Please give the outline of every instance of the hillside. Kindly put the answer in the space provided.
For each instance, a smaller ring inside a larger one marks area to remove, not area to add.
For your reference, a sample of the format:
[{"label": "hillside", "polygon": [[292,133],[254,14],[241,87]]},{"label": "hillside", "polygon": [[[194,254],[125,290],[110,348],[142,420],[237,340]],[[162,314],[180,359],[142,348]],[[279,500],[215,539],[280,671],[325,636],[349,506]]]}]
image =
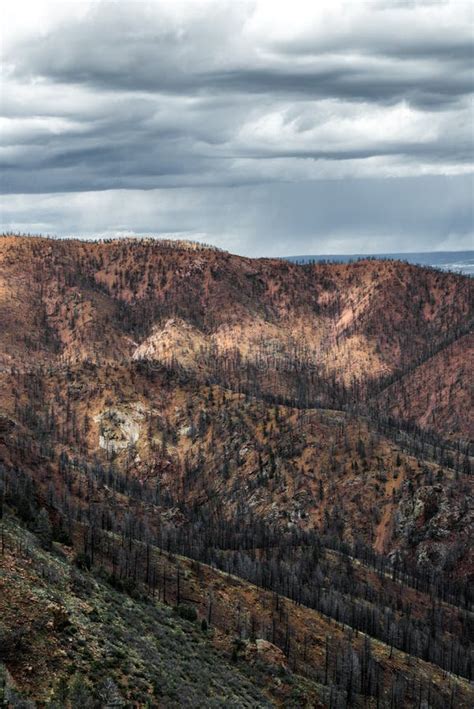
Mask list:
[{"label": "hillside", "polygon": [[[2,318],[0,361],[4,368],[28,366],[34,351],[36,363],[51,364],[67,361],[127,361],[134,358],[177,364],[205,379],[260,396],[283,399],[304,406],[322,405],[339,408],[346,403],[364,402],[387,381],[398,379],[467,331],[472,323],[472,279],[392,261],[362,261],[352,264],[318,264],[301,266],[278,260],[240,258],[224,252],[153,240],[124,240],[105,242],[57,241],[38,238],[2,237],[0,252],[0,311]],[[436,401],[430,428],[445,437],[470,437],[458,397],[451,397],[453,429],[437,411],[443,400]],[[467,338],[457,342],[461,353],[473,346]],[[420,401],[424,402],[427,395],[420,391]]]},{"label": "hillside", "polygon": [[[469,439],[473,437],[468,395],[472,353],[472,279],[392,261],[299,265],[271,259],[252,260],[192,244],[138,240],[87,242],[6,236],[0,238],[0,488],[4,512],[1,563],[4,576],[3,634],[16,637],[18,615],[25,618],[20,640],[9,641],[3,659],[9,685],[39,703],[68,686],[77,671],[97,704],[105,675],[129,706],[396,706],[469,707],[472,703],[472,615],[474,510]],[[35,660],[48,638],[56,650],[46,662]],[[140,623],[140,641],[129,640],[133,624]],[[71,621],[56,628],[55,612]],[[191,687],[182,677],[200,677]]]},{"label": "hillside", "polygon": [[414,424],[420,428],[442,431],[446,438],[453,440],[460,437],[468,440],[472,437],[473,425],[471,413],[472,395],[471,379],[474,368],[474,336],[470,332],[451,343],[410,371],[382,392],[377,403],[380,410],[399,420]]},{"label": "hillside", "polygon": [[[196,515],[218,516],[227,523],[246,512],[279,527],[335,533],[345,542],[359,541],[387,553],[400,549],[403,554],[422,556],[440,572],[453,544],[466,555],[472,553],[468,541],[472,528],[471,508],[464,509],[471,490],[469,477],[459,483],[453,471],[408,455],[397,445],[372,429],[366,420],[338,411],[278,407],[219,387],[200,384],[185,373],[137,362],[126,365],[78,365],[25,374],[1,375],[2,391],[14,393],[3,409],[14,425],[6,444],[14,462],[21,455],[23,465],[28,463],[28,450],[52,462],[35,473],[36,480],[54,480],[55,493],[59,494],[64,483],[64,474],[73,461],[72,472],[91,465],[98,476],[111,467],[141,485],[140,496],[173,509],[180,521],[196,522]],[[402,517],[410,506],[419,506],[416,534],[410,519],[405,529]],[[63,473],[57,480],[54,474],[60,454]],[[429,517],[422,512],[429,499]],[[133,486],[125,492],[134,497]]]},{"label": "hillside", "polygon": [[[42,701],[52,698],[58,703],[91,706],[94,700],[120,707],[130,701],[135,706],[248,706],[323,707],[341,700],[352,662],[360,691],[354,690],[354,702],[370,706],[391,701],[391,697],[411,705],[421,691],[439,704],[454,700],[459,707],[469,706],[470,689],[467,681],[452,675],[449,681],[432,665],[362,635],[315,612],[281,599],[276,605],[274,595],[203,565],[191,564],[185,559],[158,554],[160,574],[169,581],[168,600],[176,604],[173,610],[158,597],[149,598],[140,587],[129,585],[128,594],[104,568],[95,575],[84,569],[69,547],[55,543],[51,550],[9,513],[4,524],[2,563],[3,568],[0,631],[2,639],[2,664],[4,698],[13,705],[30,692]],[[289,661],[273,642],[254,637],[266,633],[276,642],[280,633],[291,646],[303,648],[297,660],[293,649]],[[337,654],[348,654],[349,668],[337,667]],[[176,569],[181,573],[181,601],[176,596]],[[367,677],[359,676],[358,660],[367,663]],[[414,594],[414,608],[426,602],[421,594]],[[190,599],[200,612],[191,614]]]},{"label": "hillside", "polygon": [[[243,707],[271,707],[265,692],[265,676],[260,679],[261,687],[255,686],[238,667],[213,646],[213,634],[200,630],[196,624],[182,619],[178,613],[159,603],[151,603],[137,592],[133,598],[112,587],[105,576],[95,578],[75,565],[69,549],[44,550],[34,536],[26,532],[13,518],[8,518],[3,562],[5,572],[2,581],[1,620],[2,658],[9,668],[5,698],[11,701],[17,691],[34,694],[39,700],[47,701],[52,695],[62,707],[68,698],[78,705],[81,698],[89,707],[92,698],[101,699],[103,705],[115,701],[114,706],[122,706],[127,699],[141,705],[159,699],[165,706],[228,706],[230,702]],[[22,617],[21,629],[16,624],[16,619]]]}]

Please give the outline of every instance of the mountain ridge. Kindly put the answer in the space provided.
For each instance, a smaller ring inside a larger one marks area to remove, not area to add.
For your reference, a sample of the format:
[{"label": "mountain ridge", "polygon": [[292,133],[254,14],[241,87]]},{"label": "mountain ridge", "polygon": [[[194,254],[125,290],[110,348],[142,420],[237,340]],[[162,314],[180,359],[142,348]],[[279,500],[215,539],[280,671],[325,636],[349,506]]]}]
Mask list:
[{"label": "mountain ridge", "polygon": [[[108,614],[116,591],[175,608],[197,623],[215,617],[217,650],[223,653],[220,678],[230,671],[243,697],[250,691],[241,674],[274,706],[290,706],[291,686],[298,689],[295,706],[393,706],[394,699],[417,707],[421,696],[438,709],[457,697],[462,708],[470,703],[471,652],[468,619],[472,604],[474,509],[469,442],[472,427],[467,414],[473,283],[469,278],[395,262],[299,266],[276,259],[246,259],[219,251],[146,241],[72,242],[7,236],[0,243],[0,458],[1,498],[6,514],[8,573],[16,595],[37,587],[42,564],[49,568],[56,563],[33,550],[37,572],[28,574],[17,548],[26,527],[32,548],[47,543],[48,553],[66,554],[68,567],[61,570],[61,584],[74,596],[65,579],[77,569],[93,584],[95,601]],[[14,649],[15,618],[10,614],[5,632],[14,653],[3,659],[14,686],[39,702],[67,679],[69,663],[33,666],[23,644]],[[139,695],[139,705],[176,706],[167,678],[165,696],[156,695],[151,676],[125,678],[114,670],[111,677],[128,703]],[[88,686],[98,681],[96,669],[109,666],[97,648],[96,634],[87,625],[95,662],[75,650]],[[34,643],[44,642],[43,628],[36,617],[27,628]],[[124,620],[114,611],[114,626],[123,644]],[[159,621],[169,623],[169,612],[158,606]],[[203,652],[218,661],[204,635]],[[447,689],[440,680],[448,672],[455,678]],[[74,616],[80,633],[85,634],[84,620]],[[54,634],[56,647],[63,648],[64,637]],[[141,618],[147,619],[146,607],[135,606]],[[43,689],[34,695],[35,676]],[[153,611],[146,622],[156,628]],[[55,581],[45,581],[51,595]]]},{"label": "mountain ridge", "polygon": [[[151,240],[90,242],[3,237],[0,266],[4,330],[2,338],[2,366],[21,365],[23,347],[17,325],[21,324],[25,337],[34,340],[38,360],[47,363],[85,358],[128,359],[144,351],[145,339],[175,318],[193,328],[194,336],[188,335],[188,347],[195,350],[186,364],[219,382],[224,375],[242,379],[241,362],[247,366],[248,388],[256,387],[262,393],[279,393],[295,404],[303,387],[305,403],[340,404],[340,400],[362,396],[352,388],[367,388],[389,377],[400,377],[471,328],[472,281],[465,277],[437,272],[395,262],[362,261],[351,265],[325,265],[293,266],[276,259],[250,259],[203,247],[189,249],[178,244]],[[182,350],[173,346],[173,329],[156,336],[161,339],[162,355]],[[465,427],[458,434],[465,438],[468,432]],[[268,385],[269,377],[281,381]]]}]

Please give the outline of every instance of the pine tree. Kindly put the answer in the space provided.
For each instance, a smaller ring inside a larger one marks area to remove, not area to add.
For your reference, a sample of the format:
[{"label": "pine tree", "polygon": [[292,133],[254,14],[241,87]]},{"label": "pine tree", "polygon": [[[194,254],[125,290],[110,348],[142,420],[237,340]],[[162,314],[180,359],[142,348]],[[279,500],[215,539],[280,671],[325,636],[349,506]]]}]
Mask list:
[{"label": "pine tree", "polygon": [[72,709],[91,709],[94,705],[94,704],[89,683],[81,674],[77,673],[71,678],[69,685],[69,692],[68,694]]},{"label": "pine tree", "polygon": [[105,709],[110,709],[124,706],[124,702],[114,681],[109,676],[102,681],[99,690],[99,695],[101,702],[101,706]]},{"label": "pine tree", "polygon": [[55,686],[53,693],[49,702],[47,706],[53,709],[65,706],[67,698],[68,692],[67,681],[65,677],[60,677]]},{"label": "pine tree", "polygon": [[42,508],[39,513],[35,525],[35,531],[40,541],[42,547],[47,550],[51,549],[52,545],[52,529],[48,514],[46,510]]}]

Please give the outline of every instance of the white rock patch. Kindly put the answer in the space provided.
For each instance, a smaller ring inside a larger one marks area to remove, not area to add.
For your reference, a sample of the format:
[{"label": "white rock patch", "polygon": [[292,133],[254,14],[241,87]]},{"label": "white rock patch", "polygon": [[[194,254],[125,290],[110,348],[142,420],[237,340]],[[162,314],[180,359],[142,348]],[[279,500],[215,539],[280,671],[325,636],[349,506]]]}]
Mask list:
[{"label": "white rock patch", "polygon": [[94,417],[94,421],[99,424],[99,447],[109,452],[115,452],[125,449],[138,442],[140,435],[140,426],[144,416],[144,406],[139,402],[122,407],[109,407],[98,414]]}]

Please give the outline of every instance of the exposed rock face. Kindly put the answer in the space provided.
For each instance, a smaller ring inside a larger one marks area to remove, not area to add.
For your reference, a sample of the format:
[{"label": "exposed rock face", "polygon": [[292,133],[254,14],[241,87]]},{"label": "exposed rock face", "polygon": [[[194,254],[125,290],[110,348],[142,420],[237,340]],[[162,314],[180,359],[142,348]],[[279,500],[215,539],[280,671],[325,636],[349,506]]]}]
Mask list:
[{"label": "exposed rock face", "polygon": [[254,642],[250,641],[247,643],[245,653],[246,659],[250,662],[261,661],[270,668],[275,669],[288,669],[288,664],[287,659],[281,649],[267,640],[258,637]]},{"label": "exposed rock face", "polygon": [[200,352],[208,347],[208,343],[205,337],[199,330],[183,320],[173,318],[167,320],[163,326],[154,326],[152,332],[134,351],[132,356],[133,360],[156,360],[168,364],[177,364],[186,369],[195,369],[198,363]]},{"label": "exposed rock face", "polygon": [[106,409],[94,417],[94,421],[99,425],[99,447],[109,452],[116,452],[132,446],[138,442],[140,435],[140,427],[144,417],[144,406],[140,403],[130,404],[125,408],[112,407]]},{"label": "exposed rock face", "polygon": [[[464,495],[458,496],[448,495],[443,485],[435,484],[421,486],[414,492],[407,483],[395,517],[396,525],[395,533],[406,547],[416,549],[416,561],[419,566],[443,569],[447,571],[455,566],[458,558],[466,554],[472,557],[472,547],[469,553],[468,545],[474,534],[474,503],[470,486],[465,486]],[[458,540],[454,545],[452,540]]]}]

